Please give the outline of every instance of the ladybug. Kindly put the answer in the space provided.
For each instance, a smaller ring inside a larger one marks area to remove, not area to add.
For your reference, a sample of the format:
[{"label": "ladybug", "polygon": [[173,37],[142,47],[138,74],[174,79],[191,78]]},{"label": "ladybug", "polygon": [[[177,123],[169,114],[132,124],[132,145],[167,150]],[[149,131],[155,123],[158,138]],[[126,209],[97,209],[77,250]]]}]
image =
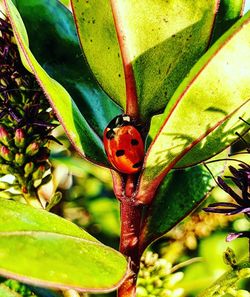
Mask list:
[{"label": "ladybug", "polygon": [[119,115],[112,120],[108,125],[104,132],[104,138],[103,140],[106,153],[110,162],[119,172],[127,174],[132,174],[138,172],[142,166],[144,157],[144,144],[140,133],[132,123],[131,118],[127,115]]}]

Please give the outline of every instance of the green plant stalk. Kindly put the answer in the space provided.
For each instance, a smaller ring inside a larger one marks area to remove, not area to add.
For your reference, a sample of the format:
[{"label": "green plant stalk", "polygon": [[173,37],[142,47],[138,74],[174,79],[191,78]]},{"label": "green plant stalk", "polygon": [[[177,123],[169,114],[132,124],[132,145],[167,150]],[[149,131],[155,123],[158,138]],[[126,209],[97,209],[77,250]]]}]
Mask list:
[{"label": "green plant stalk", "polygon": [[234,266],[231,270],[227,272],[220,278],[209,288],[202,292],[198,297],[207,297],[220,296],[224,295],[229,288],[233,288],[240,279],[248,278],[250,275],[250,261],[245,261],[247,262],[244,262]]}]

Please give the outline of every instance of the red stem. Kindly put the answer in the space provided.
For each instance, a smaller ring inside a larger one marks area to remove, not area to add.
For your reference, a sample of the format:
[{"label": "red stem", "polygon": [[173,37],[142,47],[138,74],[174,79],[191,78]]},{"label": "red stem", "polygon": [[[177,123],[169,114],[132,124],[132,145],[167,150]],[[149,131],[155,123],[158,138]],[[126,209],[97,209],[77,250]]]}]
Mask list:
[{"label": "red stem", "polygon": [[119,10],[118,4],[116,0],[110,0],[114,21],[120,48],[123,65],[125,78],[126,90],[126,113],[133,118],[137,119],[139,118],[138,101],[136,89],[136,85],[133,71],[132,62],[132,58],[129,51],[128,41],[125,32],[123,25],[121,16]]},{"label": "red stem", "polygon": [[122,177],[118,172],[112,171],[112,174],[114,186],[114,191],[117,198],[120,202],[121,222],[120,252],[127,257],[129,264],[127,276],[125,280],[118,290],[118,297],[134,297],[136,294],[136,283],[137,277],[139,270],[140,259],[139,248],[139,239],[141,223],[142,213],[142,205],[138,205],[134,199],[135,194],[135,190],[136,180],[135,175],[130,175]]},{"label": "red stem", "polygon": [[142,206],[140,205],[135,206],[134,203],[126,199],[121,202],[121,231],[120,248],[120,252],[126,256],[129,262],[129,270],[128,275],[124,282],[118,290],[118,297],[134,297],[136,294],[136,283],[137,277],[139,270],[140,259],[139,250],[139,239],[141,219],[142,210]]}]

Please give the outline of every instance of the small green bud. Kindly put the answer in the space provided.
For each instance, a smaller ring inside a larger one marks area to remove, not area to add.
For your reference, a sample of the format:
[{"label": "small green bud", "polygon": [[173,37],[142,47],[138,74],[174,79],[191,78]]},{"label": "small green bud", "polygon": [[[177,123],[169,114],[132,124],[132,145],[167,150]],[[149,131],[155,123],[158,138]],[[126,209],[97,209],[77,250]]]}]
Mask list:
[{"label": "small green bud", "polygon": [[237,264],[236,257],[235,253],[234,252],[231,248],[228,247],[224,253],[223,255],[223,259],[226,265],[231,265],[229,266],[233,267]]},{"label": "small green bud", "polygon": [[11,138],[8,132],[3,125],[0,125],[0,139],[1,143],[7,146],[8,146],[11,139]]},{"label": "small green bud", "polygon": [[23,130],[23,129],[20,128],[15,131],[15,135],[14,139],[16,147],[21,148],[23,148],[24,147],[26,142],[25,139],[25,134]]},{"label": "small green bud", "polygon": [[239,277],[242,278],[250,278],[250,267],[246,267],[241,269],[240,269],[239,273]]},{"label": "small green bud", "polygon": [[15,156],[15,162],[19,165],[23,165],[25,161],[25,156],[21,153],[16,153]]},{"label": "small green bud", "polygon": [[26,164],[24,168],[25,176],[26,177],[33,172],[34,168],[34,163],[32,162],[30,162]]},{"label": "small green bud", "polygon": [[12,161],[14,158],[13,154],[8,148],[4,146],[0,146],[0,155],[4,160],[8,161]]},{"label": "small green bud", "polygon": [[45,171],[46,170],[44,165],[40,165],[34,172],[32,175],[33,180],[41,179]]},{"label": "small green bud", "polygon": [[48,211],[53,207],[59,203],[62,197],[62,194],[60,192],[56,192],[52,197],[49,203],[47,204],[46,209]]},{"label": "small green bud", "polygon": [[12,174],[13,172],[13,170],[11,166],[6,164],[0,164],[0,173],[5,175],[6,174]]},{"label": "small green bud", "polygon": [[34,156],[39,150],[39,148],[40,148],[38,143],[36,142],[32,142],[34,143],[29,144],[27,148],[26,149],[25,153],[30,156]]}]

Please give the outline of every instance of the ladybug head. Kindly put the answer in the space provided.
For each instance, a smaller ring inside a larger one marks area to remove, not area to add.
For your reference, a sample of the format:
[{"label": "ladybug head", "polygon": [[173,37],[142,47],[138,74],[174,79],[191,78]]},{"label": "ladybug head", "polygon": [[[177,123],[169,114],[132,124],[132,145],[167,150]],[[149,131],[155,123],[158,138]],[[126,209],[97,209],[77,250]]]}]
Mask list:
[{"label": "ladybug head", "polygon": [[125,114],[124,114],[116,116],[108,125],[107,128],[113,129],[129,125],[131,125],[131,117]]}]

